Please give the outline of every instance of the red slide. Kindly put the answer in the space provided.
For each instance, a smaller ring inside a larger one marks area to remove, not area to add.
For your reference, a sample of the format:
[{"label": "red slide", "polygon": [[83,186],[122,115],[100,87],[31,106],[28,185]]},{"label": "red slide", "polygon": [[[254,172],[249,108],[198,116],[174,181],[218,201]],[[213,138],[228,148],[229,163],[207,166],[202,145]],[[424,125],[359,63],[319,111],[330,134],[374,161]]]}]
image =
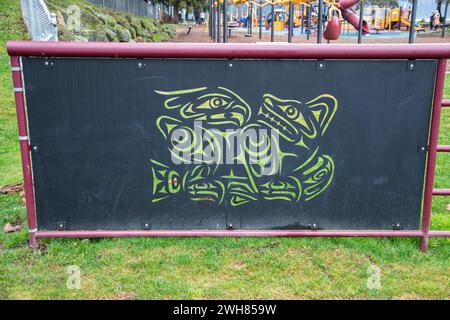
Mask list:
[{"label": "red slide", "polygon": [[[351,7],[356,4],[361,0],[339,0],[339,4],[338,7],[341,13],[343,19],[347,21],[357,30],[359,30],[359,25],[360,21],[359,17]],[[340,24],[336,24],[336,19],[332,19],[328,24],[324,32],[324,38],[330,40],[336,40],[338,36],[335,35],[340,34]],[[362,27],[362,34],[367,35],[370,31],[367,22],[363,20]]]}]

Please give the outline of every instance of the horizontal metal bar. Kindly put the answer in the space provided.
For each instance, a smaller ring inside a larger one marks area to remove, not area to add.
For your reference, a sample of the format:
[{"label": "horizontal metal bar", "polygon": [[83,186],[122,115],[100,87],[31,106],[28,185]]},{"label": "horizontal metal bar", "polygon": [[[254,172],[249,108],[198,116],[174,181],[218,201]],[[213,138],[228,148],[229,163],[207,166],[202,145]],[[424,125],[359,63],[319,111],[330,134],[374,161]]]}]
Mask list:
[{"label": "horizontal metal bar", "polygon": [[450,107],[450,99],[443,99],[442,102],[442,107]]},{"label": "horizontal metal bar", "polygon": [[450,152],[450,145],[438,145],[437,148],[437,152]]},{"label": "horizontal metal bar", "polygon": [[117,43],[85,42],[58,42],[36,41],[8,41],[7,50],[10,56],[75,57],[122,57],[175,58],[242,58],[313,59],[439,59],[450,58],[450,44],[446,43],[432,44],[366,44],[362,45],[342,44],[292,44],[280,45],[241,43],[208,44],[204,43]]},{"label": "horizontal metal bar", "polygon": [[450,196],[450,189],[433,189],[433,195],[440,196]]},{"label": "horizontal metal bar", "polygon": [[35,237],[42,238],[73,237],[78,238],[113,237],[203,237],[207,236],[218,237],[312,237],[419,237],[423,235],[422,231],[418,230],[323,230],[92,230],[68,231],[38,231]]},{"label": "horizontal metal bar", "polygon": [[430,237],[434,237],[438,238],[438,237],[442,238],[446,238],[450,237],[450,231],[430,231],[429,234]]}]

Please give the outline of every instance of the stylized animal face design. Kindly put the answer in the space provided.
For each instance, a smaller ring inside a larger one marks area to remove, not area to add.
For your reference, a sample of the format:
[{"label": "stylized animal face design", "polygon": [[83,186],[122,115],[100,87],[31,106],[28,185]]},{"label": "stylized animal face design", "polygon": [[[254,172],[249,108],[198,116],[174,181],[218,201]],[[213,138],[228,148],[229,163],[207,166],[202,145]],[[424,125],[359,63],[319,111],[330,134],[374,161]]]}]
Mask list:
[{"label": "stylized animal face design", "polygon": [[[305,103],[292,99],[282,99],[267,93],[263,95],[261,104],[252,110],[247,102],[234,92],[224,87],[212,88],[203,87],[186,90],[170,91],[155,91],[165,97],[164,107],[155,124],[164,138],[174,164],[189,164],[182,174],[177,169],[154,160],[151,161],[153,180],[153,203],[180,192],[187,194],[192,201],[206,201],[220,205],[227,201],[231,206],[239,206],[256,200],[300,202],[312,200],[329,187],[334,175],[334,162],[331,156],[319,153],[320,139],[325,133],[336,112],[338,105],[336,98],[328,94],[321,95]],[[235,148],[240,151],[234,158],[239,164],[230,165],[205,156],[207,149],[220,160],[224,154],[224,145],[231,146],[235,138],[245,137],[248,133],[250,138],[244,139]],[[273,132],[278,132],[280,139],[271,140]],[[258,138],[254,140],[255,135],[250,134],[252,130],[259,130]],[[276,161],[265,151],[274,150]],[[204,126],[197,130],[196,121],[201,121]],[[198,162],[189,162],[185,159],[203,159]],[[252,157],[258,160],[251,163]],[[234,129],[233,134],[227,129]]]},{"label": "stylized animal face design", "polygon": [[169,97],[164,104],[165,108],[171,110],[177,110],[181,119],[188,120],[199,120],[204,121],[207,125],[216,126],[222,126],[241,127],[248,122],[251,115],[251,110],[249,105],[240,97],[232,91],[222,87],[213,90],[209,90],[205,87],[192,89],[168,92],[160,91],[155,91],[159,94]]},{"label": "stylized animal face design", "polygon": [[270,94],[265,94],[261,105],[258,112],[258,122],[267,126],[279,133],[281,137],[294,144],[299,145],[304,145],[309,140],[313,140],[323,135],[332,119],[335,113],[337,106],[337,101],[332,95],[322,95],[304,104],[296,100],[286,100],[278,98]]}]

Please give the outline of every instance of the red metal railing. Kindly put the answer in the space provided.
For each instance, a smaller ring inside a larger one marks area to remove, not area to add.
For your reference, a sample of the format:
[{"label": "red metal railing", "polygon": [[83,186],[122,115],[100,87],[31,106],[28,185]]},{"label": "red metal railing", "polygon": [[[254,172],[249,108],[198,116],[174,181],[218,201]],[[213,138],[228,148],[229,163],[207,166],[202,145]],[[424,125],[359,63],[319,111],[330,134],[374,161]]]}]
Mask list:
[{"label": "red metal railing", "polygon": [[[427,250],[429,237],[450,237],[450,231],[434,231],[430,230],[432,196],[450,195],[450,189],[433,189],[437,152],[450,152],[450,146],[438,145],[438,137],[441,114],[441,107],[450,107],[450,100],[442,100],[445,77],[446,59],[450,57],[450,44],[383,45],[283,45],[279,46],[247,44],[152,44],[92,43],[60,42],[56,43],[25,41],[11,41],[6,45],[11,58],[11,62],[19,130],[25,193],[27,208],[30,246],[37,246],[37,238],[68,237],[119,237],[144,236],[266,236],[376,237],[421,237],[420,249]],[[438,59],[429,141],[421,230],[119,230],[37,231],[37,224],[27,124],[26,109],[24,101],[20,56],[93,57],[180,58],[255,58],[278,59]]]}]

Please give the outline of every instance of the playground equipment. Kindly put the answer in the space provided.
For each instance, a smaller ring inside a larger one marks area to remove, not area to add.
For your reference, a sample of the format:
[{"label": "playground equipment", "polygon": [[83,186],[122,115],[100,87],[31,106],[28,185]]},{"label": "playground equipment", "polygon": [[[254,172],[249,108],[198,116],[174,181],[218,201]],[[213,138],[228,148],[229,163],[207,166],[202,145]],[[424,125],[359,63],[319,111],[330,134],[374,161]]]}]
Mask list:
[{"label": "playground equipment", "polygon": [[450,152],[450,146],[438,146],[438,137],[441,105],[450,106],[450,101],[442,101],[446,62],[450,55],[450,44],[402,45],[305,45],[231,44],[97,43],[12,41],[6,45],[11,61],[18,120],[30,245],[36,247],[38,238],[71,237],[190,236],[318,236],[421,237],[421,250],[427,250],[429,237],[450,237],[450,231],[430,231],[432,195],[450,195],[450,189],[433,189],[436,151]]},{"label": "playground equipment", "polygon": [[[409,42],[413,43],[416,30],[425,31],[421,26],[417,27],[410,22],[415,20],[417,1],[412,2],[412,8],[381,8],[369,6],[371,15],[364,17],[364,10],[361,10],[361,0],[355,0],[262,0],[258,1],[238,0],[221,0],[217,2],[210,1],[210,14],[209,33],[214,41],[221,42],[220,32],[221,24],[224,28],[223,41],[227,42],[228,21],[221,22],[221,10],[223,16],[227,16],[226,9],[228,3],[237,5],[246,4],[249,8],[252,17],[247,36],[251,36],[254,25],[259,27],[259,39],[262,39],[262,7],[271,6],[275,17],[275,21],[273,29],[271,23],[272,11],[268,15],[264,23],[266,30],[271,29],[271,41],[274,41],[274,31],[288,30],[288,42],[292,41],[294,27],[301,27],[306,30],[307,38],[314,32],[317,36],[317,42],[321,43],[323,35],[326,40],[337,40],[343,23],[350,25],[358,32],[358,43],[361,43],[362,36],[370,32],[369,23],[363,18],[368,18],[377,34],[382,30],[409,30]],[[359,17],[353,8],[359,4]],[[283,6],[289,8],[289,12],[285,9],[274,7]],[[328,15],[323,11],[328,7]],[[293,18],[292,24],[289,18],[292,14]],[[323,19],[318,19],[319,15]]]},{"label": "playground equipment", "polygon": [[373,23],[373,28],[377,30],[401,30],[405,29],[408,30],[411,26],[411,10],[407,8],[375,8],[371,10],[375,11],[374,12]]},{"label": "playground equipment", "polygon": [[[299,19],[295,13],[294,6],[298,6],[302,5],[308,9],[310,13],[314,10],[318,11],[313,14],[309,14],[307,23],[308,33],[313,29],[317,29],[318,42],[321,42],[323,30],[324,3],[330,8],[328,12],[338,12],[339,18],[351,24],[356,30],[360,30],[360,18],[352,8],[360,0],[271,0],[262,0],[258,2],[245,0],[222,0],[218,1],[211,1],[210,4],[211,11],[216,13],[211,15],[213,28],[210,29],[210,34],[213,39],[220,42],[220,36],[216,37],[220,33],[219,29],[221,24],[220,13],[220,9],[223,5],[223,16],[227,18],[226,6],[228,2],[235,5],[243,4],[247,4],[253,16],[253,6],[260,8],[269,5],[272,7],[272,12],[270,12],[266,18],[265,25],[266,30],[271,30],[271,41],[274,41],[273,31],[280,31],[284,29],[288,29],[288,37],[290,42],[293,34],[293,28],[304,25],[304,15],[305,9],[303,9]],[[326,40],[336,40],[337,36],[340,32],[340,22],[338,27],[335,18],[330,17],[330,21],[325,30],[326,37],[331,36]],[[361,30],[362,34],[370,33],[366,20],[361,23]],[[285,9],[275,8],[275,6],[289,6],[289,15]],[[225,29],[226,19],[224,17],[224,42],[227,42]],[[261,10],[259,10],[258,21],[262,21]],[[314,15],[316,15],[317,27],[314,26]],[[274,16],[274,22],[272,28],[272,16]],[[291,23],[289,16],[294,16]],[[217,26],[217,32],[215,31],[214,24]],[[251,23],[250,29],[255,24]],[[260,39],[261,37],[261,28],[260,30]]]},{"label": "playground equipment", "polygon": [[[274,26],[274,30],[277,31],[281,31],[285,29],[289,28],[289,16],[284,9],[276,8],[278,9],[274,9],[275,19]],[[265,22],[265,26],[266,30],[269,30],[272,26],[272,13],[270,12],[267,16]],[[301,23],[299,19],[298,18],[294,16],[294,27],[299,27]]]}]

